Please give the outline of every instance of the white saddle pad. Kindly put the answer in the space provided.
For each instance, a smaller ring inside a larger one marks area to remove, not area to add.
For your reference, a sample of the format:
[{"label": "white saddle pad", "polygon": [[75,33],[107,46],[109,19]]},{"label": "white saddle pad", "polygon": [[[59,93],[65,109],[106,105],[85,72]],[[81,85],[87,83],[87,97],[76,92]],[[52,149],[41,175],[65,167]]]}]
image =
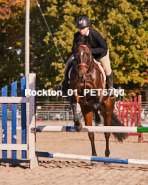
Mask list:
[{"label": "white saddle pad", "polygon": [[94,59],[94,61],[99,67],[103,75],[104,81],[106,81],[106,75],[104,70],[100,62],[99,62]]}]

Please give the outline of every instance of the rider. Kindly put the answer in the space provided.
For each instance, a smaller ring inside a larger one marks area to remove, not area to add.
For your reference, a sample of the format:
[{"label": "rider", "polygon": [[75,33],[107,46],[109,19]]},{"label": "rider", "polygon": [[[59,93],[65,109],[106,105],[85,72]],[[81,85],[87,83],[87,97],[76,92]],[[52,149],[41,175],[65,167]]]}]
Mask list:
[{"label": "rider", "polygon": [[[78,37],[80,34],[83,35],[89,36],[91,43],[91,47],[90,49],[91,53],[97,62],[101,62],[101,63],[105,70],[106,74],[106,80],[107,88],[109,89],[113,89],[113,73],[111,69],[110,61],[109,56],[109,51],[107,45],[105,41],[99,32],[91,28],[90,27],[91,24],[89,19],[85,16],[82,16],[78,18],[76,22],[76,28],[80,29],[79,30],[76,34],[75,32],[74,38],[72,50],[73,55],[69,58],[66,64],[65,71],[65,78],[62,84],[62,90],[66,92],[68,88],[68,80],[67,71],[74,58],[75,48],[76,50],[75,42]],[[112,94],[109,96],[113,96],[113,94]]]}]

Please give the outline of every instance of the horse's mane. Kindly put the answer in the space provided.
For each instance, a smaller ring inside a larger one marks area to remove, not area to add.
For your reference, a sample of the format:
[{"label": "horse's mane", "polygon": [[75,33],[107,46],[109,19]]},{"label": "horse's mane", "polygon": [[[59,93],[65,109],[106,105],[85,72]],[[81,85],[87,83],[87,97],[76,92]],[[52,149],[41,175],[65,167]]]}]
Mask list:
[{"label": "horse's mane", "polygon": [[76,39],[76,46],[81,45],[87,45],[90,49],[91,43],[91,41],[89,36],[83,35],[80,34]]},{"label": "horse's mane", "polygon": [[[90,54],[91,56],[90,50],[91,42],[89,36],[83,35],[80,34],[76,39],[75,45],[76,43],[76,49],[74,55],[77,62],[77,64],[81,63],[81,56],[80,58],[81,54],[81,51],[85,52],[84,53],[83,57],[83,61],[86,61],[84,62],[85,64],[87,60],[87,64],[89,64],[88,60],[90,59]],[[85,45],[89,47],[79,47],[79,45]]]}]

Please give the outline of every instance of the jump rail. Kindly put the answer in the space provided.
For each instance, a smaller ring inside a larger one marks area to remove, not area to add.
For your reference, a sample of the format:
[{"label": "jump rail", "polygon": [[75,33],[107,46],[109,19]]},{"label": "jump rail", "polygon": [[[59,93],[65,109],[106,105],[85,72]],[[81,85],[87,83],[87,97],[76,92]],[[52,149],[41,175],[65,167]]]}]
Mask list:
[{"label": "jump rail", "polygon": [[[137,133],[148,132],[148,127],[131,127],[125,126],[127,127],[123,126],[85,126],[82,128],[82,132],[104,132],[121,133]],[[38,126],[36,129],[34,128],[31,129],[31,132],[36,132],[34,131],[39,132],[74,132],[75,130],[73,126]]]},{"label": "jump rail", "polygon": [[41,157],[56,158],[72,159],[83,160],[85,160],[99,162],[104,162],[115,163],[130,164],[130,163],[133,164],[139,164],[148,165],[148,160],[131,159],[117,159],[106,157],[97,157],[93,156],[81,155],[69,154],[55,153],[51,154],[53,153],[43,152],[36,152],[37,157]]}]

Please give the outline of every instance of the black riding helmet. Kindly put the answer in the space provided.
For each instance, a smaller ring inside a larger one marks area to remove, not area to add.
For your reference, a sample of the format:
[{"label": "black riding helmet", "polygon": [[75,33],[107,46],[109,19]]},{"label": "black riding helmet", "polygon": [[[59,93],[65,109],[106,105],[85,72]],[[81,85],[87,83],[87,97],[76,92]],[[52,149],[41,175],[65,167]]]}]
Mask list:
[{"label": "black riding helmet", "polygon": [[82,29],[81,28],[89,27],[91,24],[89,19],[85,16],[82,16],[78,18],[76,22],[76,26],[74,27],[78,28]]}]

